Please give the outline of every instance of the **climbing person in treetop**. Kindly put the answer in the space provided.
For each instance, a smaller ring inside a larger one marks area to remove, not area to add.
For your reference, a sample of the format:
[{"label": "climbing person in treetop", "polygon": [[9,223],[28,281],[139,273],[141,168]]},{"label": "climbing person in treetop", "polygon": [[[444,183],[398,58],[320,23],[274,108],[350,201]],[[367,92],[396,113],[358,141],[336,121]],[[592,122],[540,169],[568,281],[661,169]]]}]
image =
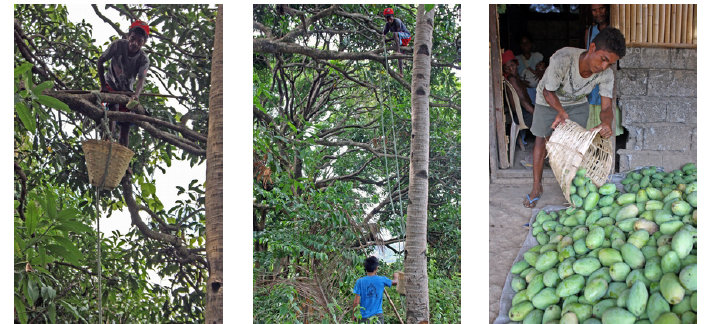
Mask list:
[{"label": "climbing person in treetop", "polygon": [[[384,318],[382,306],[384,290],[386,286],[390,287],[398,284],[399,273],[394,273],[393,280],[383,276],[378,276],[377,272],[379,264],[378,259],[374,256],[370,256],[365,260],[364,264],[367,275],[357,280],[353,290],[355,297],[353,307],[354,311],[352,316],[355,323],[384,324]],[[357,323],[356,312],[356,308],[361,305],[360,313],[363,318]]]},{"label": "climbing person in treetop", "polygon": [[[394,13],[392,8],[386,8],[383,13],[385,18],[386,22],[382,35],[385,39],[385,36],[390,30],[393,34],[393,38],[386,40],[386,42],[394,41],[396,49],[396,53],[401,54],[400,46],[407,46],[411,39],[411,34],[401,20],[393,16]],[[402,64],[401,59],[398,59],[398,64],[400,73],[397,74],[402,77]]]},{"label": "climbing person in treetop", "polygon": [[587,50],[569,47],[561,48],[552,55],[543,77],[538,84],[531,131],[536,138],[533,151],[533,185],[531,193],[524,198],[523,205],[528,208],[533,208],[543,193],[543,189],[541,183],[543,163],[546,153],[546,140],[558,125],[563,124],[569,119],[584,127],[587,123],[590,109],[587,97],[595,86],[599,84],[599,94],[601,98],[600,124],[591,130],[598,129],[601,136],[608,139],[613,133],[612,91],[615,80],[611,66],[626,54],[625,36],[617,29],[612,27],[606,27],[595,36]]},{"label": "climbing person in treetop", "polygon": [[[128,105],[132,108],[136,105],[143,88],[149,65],[149,59],[145,52],[141,49],[148,39],[150,31],[149,26],[143,21],[137,20],[130,25],[128,39],[119,39],[110,44],[99,58],[97,64],[97,69],[101,86],[101,92],[123,91],[132,92],[131,101]],[[128,146],[129,131],[132,124],[128,122],[118,122],[120,129],[119,143],[124,146]],[[106,108],[112,111],[127,112],[131,110],[124,105],[106,103]],[[110,61],[110,68],[104,73],[104,65],[105,61]],[[110,130],[112,134],[116,123],[111,122]]]}]

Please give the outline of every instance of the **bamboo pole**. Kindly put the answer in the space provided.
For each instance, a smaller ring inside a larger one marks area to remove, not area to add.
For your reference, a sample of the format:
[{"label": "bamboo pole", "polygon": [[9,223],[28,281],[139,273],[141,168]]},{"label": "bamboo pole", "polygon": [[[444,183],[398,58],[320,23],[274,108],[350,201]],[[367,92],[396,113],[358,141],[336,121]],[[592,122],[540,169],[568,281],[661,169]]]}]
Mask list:
[{"label": "bamboo pole", "polygon": [[652,34],[653,26],[653,5],[649,4],[650,5],[644,5],[646,9],[645,12],[645,28],[646,34],[645,41],[648,42],[652,42],[653,38],[652,39],[653,32]]},{"label": "bamboo pole", "polygon": [[631,42],[626,44],[626,47],[641,47],[664,48],[683,48],[696,49],[697,45],[696,44],[674,43],[660,43],[638,42]]},{"label": "bamboo pole", "polygon": [[620,27],[619,28],[623,35],[627,35],[625,27],[626,26],[625,11],[625,5],[623,4],[619,4],[619,23]]},{"label": "bamboo pole", "polygon": [[630,4],[630,42],[635,42],[636,40],[636,27],[637,23],[636,10],[636,5],[634,4]]},{"label": "bamboo pole", "polygon": [[665,36],[664,43],[670,43],[671,41],[670,34],[671,36],[671,6],[670,4],[666,4],[665,19]]},{"label": "bamboo pole", "polygon": [[675,4],[671,4],[671,25],[670,42],[668,43],[677,43],[676,40],[676,15],[677,5]]},{"label": "bamboo pole", "polygon": [[631,34],[631,5],[625,5],[625,29],[626,33],[624,34],[627,41],[628,42],[630,38]]},{"label": "bamboo pole", "polygon": [[642,24],[643,22],[642,29],[642,41],[645,41],[644,42],[648,41],[648,29],[651,28],[651,21],[648,16],[648,5],[646,4],[642,4]]},{"label": "bamboo pole", "polygon": [[636,34],[635,41],[639,42],[643,42],[644,41],[643,32],[644,31],[643,16],[642,6],[641,4],[637,4],[635,8],[636,10],[637,30]]},{"label": "bamboo pole", "polygon": [[692,44],[697,45],[697,4],[694,4],[693,7],[693,19],[692,36],[693,34]]},{"label": "bamboo pole", "polygon": [[611,4],[613,5],[610,5],[611,17],[611,23],[612,27],[619,29],[619,5],[615,4]]},{"label": "bamboo pole", "polygon": [[676,11],[676,35],[675,42],[678,43],[682,43],[682,40],[681,42],[683,31],[682,33],[684,23],[683,20],[683,14],[682,16],[683,9],[683,5],[679,4],[677,4]]},{"label": "bamboo pole", "polygon": [[681,43],[686,43],[686,36],[688,33],[688,5],[686,4],[682,4],[681,7]]},{"label": "bamboo pole", "polygon": [[665,16],[665,4],[659,4],[660,11],[659,18],[659,26],[658,43],[662,43],[664,42],[665,28],[665,21],[666,23]]},{"label": "bamboo pole", "polygon": [[694,7],[693,9],[693,4],[689,4],[688,7],[688,11],[687,18],[688,20],[686,24],[687,28],[686,35],[686,42],[684,43],[691,44],[692,44],[693,36],[693,13]]},{"label": "bamboo pole", "polygon": [[653,4],[653,23],[652,38],[652,42],[656,44],[659,40],[659,23],[660,13],[659,4]]}]

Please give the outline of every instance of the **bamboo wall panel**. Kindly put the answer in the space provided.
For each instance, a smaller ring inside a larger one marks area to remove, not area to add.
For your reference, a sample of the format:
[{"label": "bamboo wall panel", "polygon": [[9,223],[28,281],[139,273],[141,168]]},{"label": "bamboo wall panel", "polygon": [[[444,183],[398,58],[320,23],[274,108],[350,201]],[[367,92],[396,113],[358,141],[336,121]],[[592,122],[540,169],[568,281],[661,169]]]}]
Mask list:
[{"label": "bamboo wall panel", "polygon": [[689,48],[697,48],[697,4],[612,4],[611,9],[610,25],[620,30],[623,34],[629,47]]}]

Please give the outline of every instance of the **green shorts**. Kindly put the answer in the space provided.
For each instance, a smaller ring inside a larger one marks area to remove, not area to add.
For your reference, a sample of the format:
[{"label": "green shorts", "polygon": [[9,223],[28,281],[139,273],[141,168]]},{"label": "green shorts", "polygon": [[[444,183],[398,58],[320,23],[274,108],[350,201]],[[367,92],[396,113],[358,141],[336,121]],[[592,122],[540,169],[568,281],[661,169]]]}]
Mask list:
[{"label": "green shorts", "polygon": [[[549,137],[554,130],[550,128],[559,112],[549,106],[538,104],[534,108],[533,120],[531,128],[532,134],[537,137]],[[570,119],[584,127],[587,125],[589,114],[589,102],[579,104],[566,106],[563,107]]]}]

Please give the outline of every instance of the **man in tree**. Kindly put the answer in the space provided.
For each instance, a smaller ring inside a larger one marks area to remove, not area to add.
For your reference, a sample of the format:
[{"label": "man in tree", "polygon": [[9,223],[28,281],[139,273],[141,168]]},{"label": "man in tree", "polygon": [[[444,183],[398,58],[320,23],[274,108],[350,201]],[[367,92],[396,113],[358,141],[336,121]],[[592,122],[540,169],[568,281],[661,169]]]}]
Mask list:
[{"label": "man in tree", "polygon": [[626,50],[624,37],[618,29],[611,27],[606,27],[594,39],[587,50],[576,48],[566,47],[556,51],[550,59],[546,72],[537,87],[537,96],[531,131],[536,137],[533,154],[533,189],[523,202],[524,206],[528,208],[533,208],[543,192],[541,184],[543,161],[546,154],[546,137],[550,136],[557,125],[565,123],[567,118],[582,126],[587,124],[589,113],[589,106],[587,96],[598,83],[601,100],[600,124],[592,129],[600,129],[599,134],[606,138],[612,136],[612,94],[614,82],[614,76],[610,66],[625,55]]},{"label": "man in tree", "polygon": [[[397,285],[398,279],[398,273],[394,273],[394,278],[392,280],[382,276],[377,276],[378,260],[375,256],[371,256],[365,260],[365,269],[368,275],[357,280],[354,289],[355,296],[354,303],[354,312],[360,304],[362,307],[360,311],[362,318],[359,323],[384,324],[384,319],[382,305],[384,289],[387,286]],[[355,323],[356,321],[356,313],[352,314]]]},{"label": "man in tree", "polygon": [[[383,13],[385,17],[386,21],[385,27],[382,33],[383,38],[390,30],[393,34],[393,38],[385,41],[387,42],[394,41],[396,48],[396,53],[401,54],[400,46],[407,46],[411,39],[411,34],[401,20],[393,17],[393,8],[386,8]],[[399,72],[399,76],[402,76],[402,64],[401,59],[398,59]]]},{"label": "man in tree", "polygon": [[[146,42],[149,35],[149,26],[143,21],[137,20],[130,25],[128,39],[120,39],[113,42],[99,58],[97,69],[101,86],[101,92],[123,91],[134,92],[131,97],[132,101],[127,105],[131,108],[136,104],[142,91],[149,66],[149,58],[141,48]],[[120,130],[119,144],[128,147],[128,139],[131,122],[119,122]],[[107,103],[106,107],[112,111],[128,112],[130,109],[123,105]],[[110,69],[104,74],[104,63],[110,60]],[[115,127],[115,122],[111,122],[111,134]],[[137,76],[137,84],[134,91],[134,86]]]}]

